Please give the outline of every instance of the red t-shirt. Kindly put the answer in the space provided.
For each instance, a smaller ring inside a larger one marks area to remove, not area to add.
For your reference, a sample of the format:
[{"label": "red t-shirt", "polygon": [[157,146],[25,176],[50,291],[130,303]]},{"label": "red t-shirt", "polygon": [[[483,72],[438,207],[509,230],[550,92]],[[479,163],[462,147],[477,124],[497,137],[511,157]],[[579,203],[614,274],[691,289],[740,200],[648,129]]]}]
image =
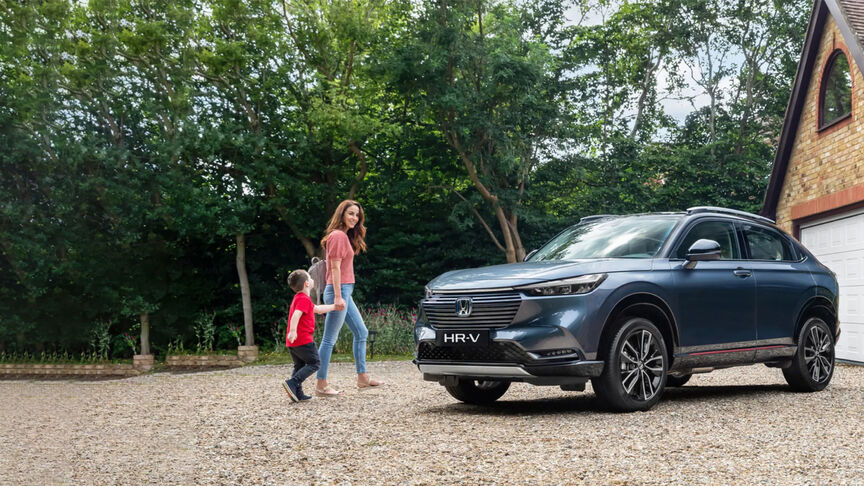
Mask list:
[{"label": "red t-shirt", "polygon": [[350,284],[355,283],[353,267],[354,250],[346,233],[340,230],[334,230],[328,237],[326,243],[326,259],[328,262],[326,266],[326,284],[333,284],[331,263],[336,260],[341,260],[340,268],[341,284]]},{"label": "red t-shirt", "polygon": [[[314,310],[314,305],[309,296],[302,292],[299,292],[295,294],[289,309],[288,326],[286,333],[286,347],[295,347],[307,344],[313,342],[313,334],[315,325]],[[288,341],[287,335],[290,331],[290,326],[291,318],[294,314],[295,310],[303,312],[299,320],[297,330],[297,337],[293,343]]]}]

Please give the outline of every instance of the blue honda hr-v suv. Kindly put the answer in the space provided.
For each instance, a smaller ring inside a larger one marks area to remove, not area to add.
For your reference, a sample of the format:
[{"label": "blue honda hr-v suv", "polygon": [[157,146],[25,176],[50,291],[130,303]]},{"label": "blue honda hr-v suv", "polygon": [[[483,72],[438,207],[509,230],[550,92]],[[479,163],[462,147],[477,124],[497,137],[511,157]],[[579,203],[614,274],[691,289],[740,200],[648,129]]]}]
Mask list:
[{"label": "blue honda hr-v suv", "polygon": [[582,391],[589,378],[600,401],[616,411],[647,410],[658,402],[667,386],[681,386],[694,374],[734,366],[761,363],[781,369],[792,390],[817,391],[828,386],[834,371],[834,345],[838,337],[838,285],[833,273],[795,240],[781,231],[768,218],[725,208],[697,207],[678,213],[591,216],[568,228],[519,263],[451,271],[429,281],[415,328],[416,363],[426,380],[439,382],[457,399],[467,403],[489,403],[501,397],[513,382],[560,386],[565,390]]}]

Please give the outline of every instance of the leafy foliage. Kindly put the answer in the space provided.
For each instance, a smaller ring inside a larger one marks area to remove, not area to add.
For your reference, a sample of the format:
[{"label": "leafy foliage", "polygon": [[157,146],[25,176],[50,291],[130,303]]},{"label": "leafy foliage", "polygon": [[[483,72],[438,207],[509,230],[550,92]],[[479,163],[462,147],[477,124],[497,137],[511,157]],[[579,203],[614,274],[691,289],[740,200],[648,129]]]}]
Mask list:
[{"label": "leafy foliage", "polygon": [[[331,213],[340,200],[351,197],[364,204],[370,252],[356,256],[357,302],[383,305],[387,319],[365,310],[371,329],[379,328],[380,352],[402,353],[410,323],[403,313],[420,298],[424,283],[446,270],[517,260],[563,227],[588,214],[678,210],[693,205],[720,205],[752,211],[759,210],[807,22],[811,2],[705,2],[700,0],[580,1],[548,0],[279,0],[87,1],[0,2],[0,295],[0,353],[31,359],[39,355],[127,358],[138,351],[145,325],[157,355],[187,343],[189,348],[230,348],[241,342],[243,323],[264,343],[278,343],[290,291],[284,281],[290,270],[308,267]],[[244,313],[236,259],[240,235],[245,245],[251,307]],[[674,116],[669,106],[689,106],[687,116]],[[346,332],[336,349],[348,350]],[[94,323],[112,323],[94,332]]]}]

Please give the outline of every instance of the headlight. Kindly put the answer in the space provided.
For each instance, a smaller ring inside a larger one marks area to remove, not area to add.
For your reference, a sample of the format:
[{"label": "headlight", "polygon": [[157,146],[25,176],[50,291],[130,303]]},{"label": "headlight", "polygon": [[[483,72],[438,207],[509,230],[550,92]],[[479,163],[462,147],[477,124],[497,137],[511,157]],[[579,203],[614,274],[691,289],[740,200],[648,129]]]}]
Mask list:
[{"label": "headlight", "polygon": [[427,287],[424,287],[425,291],[425,299],[429,299],[432,297],[433,293],[431,289]]},{"label": "headlight", "polygon": [[600,285],[606,278],[608,274],[593,274],[573,278],[551,281],[518,288],[520,290],[524,290],[528,295],[535,296],[546,296],[561,295],[584,294],[590,292]]}]

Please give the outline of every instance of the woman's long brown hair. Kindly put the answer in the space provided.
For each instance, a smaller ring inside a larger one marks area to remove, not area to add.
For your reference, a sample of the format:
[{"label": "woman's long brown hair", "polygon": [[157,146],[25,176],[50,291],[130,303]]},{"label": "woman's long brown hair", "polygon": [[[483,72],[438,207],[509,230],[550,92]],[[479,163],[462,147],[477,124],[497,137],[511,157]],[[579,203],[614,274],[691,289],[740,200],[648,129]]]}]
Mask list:
[{"label": "woman's long brown hair", "polygon": [[[339,204],[330,220],[326,229],[325,234],[321,241],[321,246],[326,248],[326,243],[329,236],[333,231],[338,230],[345,231],[356,255],[362,251],[366,251],[366,244],[364,240],[366,229],[363,223],[365,219],[363,208],[357,201],[351,200],[344,200]],[[348,229],[344,223],[344,214],[352,206],[358,207],[358,222],[352,229]]]}]

